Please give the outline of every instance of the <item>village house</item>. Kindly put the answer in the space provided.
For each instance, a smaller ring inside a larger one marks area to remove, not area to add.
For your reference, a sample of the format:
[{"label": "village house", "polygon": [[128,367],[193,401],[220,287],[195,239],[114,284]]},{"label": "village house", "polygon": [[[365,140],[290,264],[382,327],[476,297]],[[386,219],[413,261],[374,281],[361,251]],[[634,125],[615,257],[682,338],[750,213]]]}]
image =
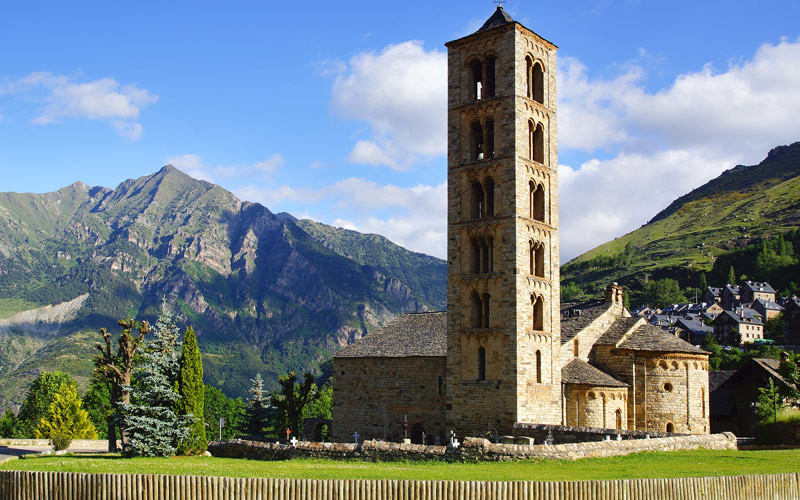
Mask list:
[{"label": "village house", "polygon": [[757,300],[763,300],[769,302],[774,302],[776,298],[776,292],[770,284],[766,282],[761,282],[745,281],[740,287],[740,298],[742,304],[752,304]]},{"label": "village house", "polygon": [[784,339],[785,343],[798,345],[800,342],[800,299],[795,297],[789,300],[784,307],[783,319],[784,321]]},{"label": "village house", "polygon": [[740,342],[736,343],[737,347],[741,343],[752,343],[759,339],[764,339],[763,332],[764,325],[758,315],[751,308],[738,308],[734,311],[725,311],[712,322],[714,335],[717,341],[722,344],[729,345],[733,342],[733,338],[736,334],[740,335]]},{"label": "village house", "polygon": [[760,298],[757,298],[752,304],[752,309],[761,316],[762,320],[767,321],[776,317],[784,311],[784,307],[774,301]]}]

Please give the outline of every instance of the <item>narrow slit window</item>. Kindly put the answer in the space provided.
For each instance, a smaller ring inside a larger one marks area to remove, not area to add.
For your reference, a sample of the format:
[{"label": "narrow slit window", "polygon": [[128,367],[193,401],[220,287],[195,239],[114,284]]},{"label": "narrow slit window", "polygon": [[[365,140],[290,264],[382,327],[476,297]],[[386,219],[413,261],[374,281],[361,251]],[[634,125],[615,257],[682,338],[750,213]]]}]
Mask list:
[{"label": "narrow slit window", "polygon": [[486,352],[484,347],[479,347],[478,352],[478,380],[486,380]]}]

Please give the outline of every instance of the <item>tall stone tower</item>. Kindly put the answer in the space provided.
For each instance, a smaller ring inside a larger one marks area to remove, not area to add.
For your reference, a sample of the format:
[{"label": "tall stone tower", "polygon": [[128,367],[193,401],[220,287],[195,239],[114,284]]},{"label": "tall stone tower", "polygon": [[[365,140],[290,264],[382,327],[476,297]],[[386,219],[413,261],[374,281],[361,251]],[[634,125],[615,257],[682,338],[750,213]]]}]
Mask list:
[{"label": "tall stone tower", "polygon": [[477,32],[446,44],[448,51],[448,289],[446,414],[448,427],[460,435],[482,435],[492,426],[502,434],[510,433],[515,422],[561,424],[560,329],[556,100],[556,46],[515,21],[500,7]]}]

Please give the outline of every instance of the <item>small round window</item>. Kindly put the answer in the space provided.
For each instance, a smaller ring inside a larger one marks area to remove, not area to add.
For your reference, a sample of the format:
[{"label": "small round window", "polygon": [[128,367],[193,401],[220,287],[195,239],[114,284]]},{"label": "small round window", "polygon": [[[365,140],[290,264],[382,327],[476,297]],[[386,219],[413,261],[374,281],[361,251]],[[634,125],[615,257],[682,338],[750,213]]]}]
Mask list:
[{"label": "small round window", "polygon": [[672,392],[673,388],[673,386],[670,382],[666,382],[663,387],[664,391],[667,392]]}]

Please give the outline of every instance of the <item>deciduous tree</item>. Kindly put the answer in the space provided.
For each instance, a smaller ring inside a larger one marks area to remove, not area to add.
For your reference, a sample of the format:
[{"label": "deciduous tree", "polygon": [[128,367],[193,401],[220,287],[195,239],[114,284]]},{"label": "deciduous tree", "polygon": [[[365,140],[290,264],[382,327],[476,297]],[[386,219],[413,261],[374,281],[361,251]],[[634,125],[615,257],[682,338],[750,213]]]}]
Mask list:
[{"label": "deciduous tree", "polygon": [[[116,428],[118,421],[118,410],[121,403],[130,404],[130,387],[136,353],[146,334],[150,333],[150,325],[146,322],[137,322],[132,319],[122,319],[117,322],[123,329],[118,341],[117,353],[113,352],[111,344],[111,334],[105,328],[101,328],[100,332],[104,340],[104,345],[99,343],[95,346],[101,353],[95,356],[95,364],[94,375],[100,380],[108,385],[109,389],[112,414],[107,421],[108,451],[116,451]],[[121,428],[120,433],[123,445],[125,444],[125,429]],[[138,331],[137,335],[132,334],[134,330]]]}]

